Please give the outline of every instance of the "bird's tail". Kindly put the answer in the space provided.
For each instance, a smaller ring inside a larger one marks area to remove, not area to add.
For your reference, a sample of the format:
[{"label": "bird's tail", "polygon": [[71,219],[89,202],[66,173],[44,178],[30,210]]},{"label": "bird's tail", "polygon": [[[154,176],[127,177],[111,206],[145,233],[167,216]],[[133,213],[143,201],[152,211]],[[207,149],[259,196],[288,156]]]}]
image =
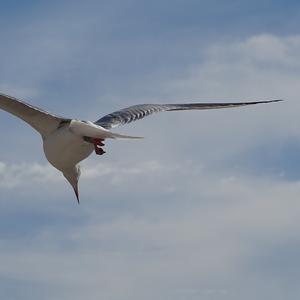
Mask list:
[{"label": "bird's tail", "polygon": [[74,134],[87,137],[103,139],[103,140],[108,138],[115,139],[141,139],[144,137],[139,137],[126,135],[115,133],[112,132],[100,126],[98,126],[90,122],[85,122],[77,120],[72,120],[69,126],[69,128]]},{"label": "bird's tail", "polygon": [[133,136],[125,135],[116,133],[110,132],[110,138],[115,139],[142,139],[145,137]]}]

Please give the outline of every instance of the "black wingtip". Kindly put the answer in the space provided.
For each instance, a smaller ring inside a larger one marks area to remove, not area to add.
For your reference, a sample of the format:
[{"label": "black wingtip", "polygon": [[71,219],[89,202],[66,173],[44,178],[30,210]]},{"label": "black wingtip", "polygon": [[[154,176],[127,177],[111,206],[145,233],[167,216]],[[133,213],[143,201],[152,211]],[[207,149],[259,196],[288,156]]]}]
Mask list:
[{"label": "black wingtip", "polygon": [[258,104],[262,104],[273,103],[285,101],[282,99],[273,99],[271,100],[264,100],[249,102],[248,102],[243,103],[247,105]]},{"label": "black wingtip", "polygon": [[[255,102],[253,102],[252,103],[257,104],[272,103],[284,101],[283,99],[273,99],[271,100],[263,100]],[[250,102],[248,102],[250,103],[252,102]]]},{"label": "black wingtip", "polygon": [[285,100],[283,99],[277,99],[268,101],[269,102],[281,102]]}]

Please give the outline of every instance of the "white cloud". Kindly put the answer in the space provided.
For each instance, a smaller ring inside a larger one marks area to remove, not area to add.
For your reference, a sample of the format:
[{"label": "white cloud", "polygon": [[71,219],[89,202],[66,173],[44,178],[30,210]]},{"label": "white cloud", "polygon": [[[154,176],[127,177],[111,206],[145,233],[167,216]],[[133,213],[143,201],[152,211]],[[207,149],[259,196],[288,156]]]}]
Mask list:
[{"label": "white cloud", "polygon": [[[167,171],[175,171],[179,166],[171,166],[163,165],[159,160],[152,160],[148,161],[131,163],[126,162],[122,163],[118,162],[114,163],[105,163],[87,164],[82,167],[82,177],[86,180],[97,179],[101,179],[101,177],[106,177],[111,183],[116,184],[123,182],[131,178],[139,177],[141,175],[150,174],[151,176],[156,173],[156,174]],[[0,187],[5,188],[14,188],[24,184],[27,185],[46,182],[50,182],[54,183],[61,180],[61,176],[57,176],[60,172],[54,168],[49,164],[40,164],[36,162],[32,163],[11,164],[7,164],[4,162],[0,162]]]},{"label": "white cloud", "polygon": [[298,62],[300,43],[300,35],[282,36],[284,37],[268,34],[261,34],[259,35],[253,36],[243,41],[237,41],[231,44],[215,45],[208,48],[207,55],[212,59],[226,64],[229,63],[234,66],[238,65],[241,61],[248,66],[256,64],[256,67],[263,68],[267,63],[272,63],[280,67],[290,67],[292,68],[299,67],[299,60]]},{"label": "white cloud", "polygon": [[238,40],[230,43],[226,42],[213,44],[207,47],[201,63],[191,67],[189,73],[191,74],[182,80],[170,83],[171,87],[177,86],[177,90],[181,89],[183,93],[190,91],[198,96],[218,98],[235,97],[237,100],[242,97],[242,99],[254,97],[259,99],[263,97],[269,98],[282,96],[284,99],[297,96],[299,91],[296,75],[300,73],[299,66],[300,35],[294,35],[283,37],[267,34],[255,35],[243,41]]},{"label": "white cloud", "polygon": [[[185,194],[174,200],[174,204],[169,203],[169,207],[163,206],[157,202],[153,204],[154,208],[150,211],[141,210],[139,215],[125,216],[119,213],[111,220],[101,220],[99,208],[94,207],[94,212],[88,223],[70,226],[66,231],[57,231],[57,226],[47,228],[34,238],[29,248],[24,244],[12,249],[5,245],[2,249],[0,275],[21,280],[31,280],[37,284],[50,284],[55,297],[63,294],[66,298],[79,299],[88,294],[90,299],[97,299],[99,293],[113,299],[154,299],[193,297],[203,297],[207,294],[234,299],[239,299],[252,285],[266,279],[260,273],[262,267],[256,265],[265,247],[276,247],[277,243],[286,244],[288,239],[299,235],[298,213],[300,206],[298,199],[300,188],[299,183],[277,182],[256,178],[237,176],[234,180],[225,178],[218,180],[219,174],[213,174],[203,177],[190,176],[192,189],[187,190]],[[278,284],[277,273],[267,279],[268,283]],[[253,295],[245,293],[244,299],[252,299]],[[279,289],[275,288],[270,294],[275,297]],[[261,289],[261,293],[265,293],[266,286]],[[107,208],[106,216],[111,209]],[[210,197],[209,201],[203,195]],[[251,282],[246,282],[247,277]]]},{"label": "white cloud", "polygon": [[49,165],[43,165],[36,163],[7,164],[3,162],[0,162],[0,187],[5,188],[9,188],[11,189],[21,185],[26,185],[34,183],[40,183],[59,180],[60,178],[55,170]]}]

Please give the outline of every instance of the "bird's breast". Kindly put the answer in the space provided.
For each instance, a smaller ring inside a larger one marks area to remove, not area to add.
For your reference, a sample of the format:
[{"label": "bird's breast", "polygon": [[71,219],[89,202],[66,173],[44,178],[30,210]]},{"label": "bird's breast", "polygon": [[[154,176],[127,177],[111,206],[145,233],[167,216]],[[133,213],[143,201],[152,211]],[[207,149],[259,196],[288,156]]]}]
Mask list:
[{"label": "bird's breast", "polygon": [[93,145],[84,141],[81,137],[76,135],[71,132],[67,126],[57,130],[46,138],[43,144],[45,155],[49,162],[57,169],[62,170],[74,166],[78,163],[86,158],[92,153],[93,149]]}]

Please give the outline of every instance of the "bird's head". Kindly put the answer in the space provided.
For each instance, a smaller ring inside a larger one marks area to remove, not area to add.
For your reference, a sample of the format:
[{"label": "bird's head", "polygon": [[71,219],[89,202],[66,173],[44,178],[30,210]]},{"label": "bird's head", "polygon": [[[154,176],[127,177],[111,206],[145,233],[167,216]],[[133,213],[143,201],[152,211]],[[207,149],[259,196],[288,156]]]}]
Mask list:
[{"label": "bird's head", "polygon": [[81,166],[77,165],[72,168],[67,169],[63,171],[63,174],[65,178],[66,178],[73,188],[76,195],[76,197],[79,204],[79,198],[78,183],[81,173],[80,167]]}]

